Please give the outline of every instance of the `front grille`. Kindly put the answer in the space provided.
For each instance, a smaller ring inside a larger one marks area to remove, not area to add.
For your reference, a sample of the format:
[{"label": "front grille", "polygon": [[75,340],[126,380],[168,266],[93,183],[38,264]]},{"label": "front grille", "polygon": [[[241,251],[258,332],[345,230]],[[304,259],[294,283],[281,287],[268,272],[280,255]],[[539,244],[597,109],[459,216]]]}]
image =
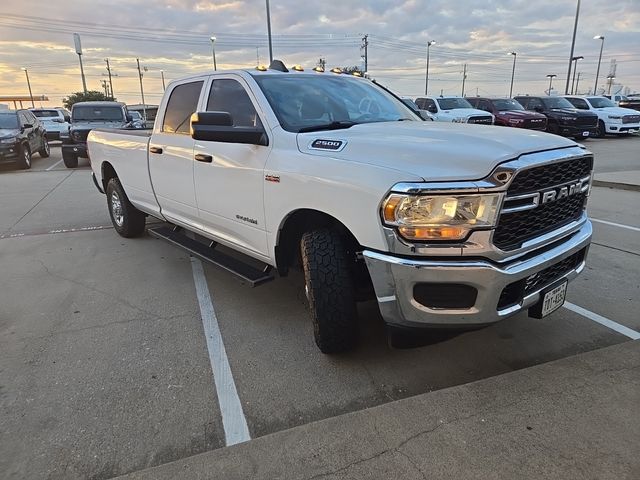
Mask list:
[{"label": "front grille", "polygon": [[[550,232],[579,219],[583,212],[587,196],[585,192],[579,193],[540,205],[535,208],[517,212],[501,213],[493,238],[494,245],[504,251],[508,251],[520,248],[524,242]],[[593,157],[584,157],[576,159],[545,165],[524,170],[517,173],[507,191],[507,198],[518,195],[543,191],[552,187],[565,185],[590,175],[593,164]]]},{"label": "front grille", "polygon": [[493,120],[494,119],[490,116],[474,116],[469,118],[467,123],[474,124],[492,124]]},{"label": "front grille", "polygon": [[527,119],[529,120],[525,120],[524,126],[525,128],[534,129],[545,129],[547,123],[545,119]]},{"label": "front grille", "polygon": [[624,115],[622,119],[622,123],[625,124],[632,123],[636,123],[640,122],[640,115]]},{"label": "front grille", "polygon": [[513,283],[504,288],[501,294],[498,304],[498,311],[513,305],[519,304],[523,298],[552,284],[580,266],[585,258],[586,252],[586,248],[571,256],[524,279]]},{"label": "front grille", "polygon": [[585,127],[596,127],[598,122],[598,117],[595,115],[586,115],[584,116],[578,116],[576,120],[576,126]]}]

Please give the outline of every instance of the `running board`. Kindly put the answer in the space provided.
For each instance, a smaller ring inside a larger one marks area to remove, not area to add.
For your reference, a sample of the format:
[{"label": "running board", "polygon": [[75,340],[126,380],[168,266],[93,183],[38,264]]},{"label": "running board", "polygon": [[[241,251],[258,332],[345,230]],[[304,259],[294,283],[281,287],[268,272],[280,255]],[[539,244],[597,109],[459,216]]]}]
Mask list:
[{"label": "running board", "polygon": [[219,251],[216,251],[214,242],[209,246],[205,244],[180,233],[178,229],[173,229],[165,227],[147,228],[147,230],[150,235],[167,241],[187,251],[192,255],[217,266],[233,274],[254,287],[275,279],[271,272],[271,267],[265,264],[263,269],[257,268],[236,258]]}]

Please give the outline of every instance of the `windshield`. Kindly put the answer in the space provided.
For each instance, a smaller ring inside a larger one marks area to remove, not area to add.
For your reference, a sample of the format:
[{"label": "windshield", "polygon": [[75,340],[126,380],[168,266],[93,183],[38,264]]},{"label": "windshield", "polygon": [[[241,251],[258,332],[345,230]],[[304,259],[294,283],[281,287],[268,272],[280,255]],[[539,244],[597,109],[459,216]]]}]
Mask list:
[{"label": "windshield", "polygon": [[36,117],[43,118],[57,118],[62,115],[56,110],[32,110],[32,112]]},{"label": "windshield", "polygon": [[122,108],[118,107],[102,106],[78,106],[73,109],[72,118],[74,122],[81,121],[123,121],[124,119]]},{"label": "windshield", "polygon": [[419,120],[417,116],[404,104],[390,94],[366,80],[332,74],[315,76],[307,75],[259,75],[255,78],[284,129],[291,132],[298,132],[312,128],[332,125],[336,128],[344,128],[355,124],[407,120]]},{"label": "windshield", "polygon": [[524,110],[523,106],[518,102],[512,99],[496,99],[491,101],[494,107],[499,111],[520,110]]},{"label": "windshield", "polygon": [[129,113],[134,120],[142,120],[142,117],[140,113],[136,111],[130,111]]},{"label": "windshield", "polygon": [[564,98],[558,97],[550,97],[548,98],[543,98],[542,101],[546,107],[546,108],[551,109],[576,109],[569,101]]},{"label": "windshield", "polygon": [[471,104],[467,100],[463,98],[440,98],[436,100],[442,110],[447,110],[467,108],[473,108]]},{"label": "windshield", "polygon": [[0,113],[0,128],[7,129],[18,129],[18,116],[14,113]]},{"label": "windshield", "polygon": [[602,97],[592,97],[587,99],[595,109],[596,108],[614,107],[617,105],[610,100],[606,98]]}]

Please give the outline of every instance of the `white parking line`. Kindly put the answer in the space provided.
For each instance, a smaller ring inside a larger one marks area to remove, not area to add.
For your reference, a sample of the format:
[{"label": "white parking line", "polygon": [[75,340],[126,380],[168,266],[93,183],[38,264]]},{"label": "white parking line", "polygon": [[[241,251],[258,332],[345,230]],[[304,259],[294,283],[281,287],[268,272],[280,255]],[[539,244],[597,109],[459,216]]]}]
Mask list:
[{"label": "white parking line", "polygon": [[64,161],[62,159],[60,160],[45,170],[45,171],[49,171],[56,167],[57,166]]},{"label": "white parking line", "polygon": [[564,307],[589,319],[613,330],[634,340],[640,339],[640,333],[616,322],[569,302],[565,302]]},{"label": "white parking line", "polygon": [[640,232],[640,228],[638,227],[631,226],[617,223],[608,221],[601,220],[593,218],[590,218],[591,221],[621,228]]},{"label": "white parking line", "polygon": [[191,257],[191,261],[195,286],[205,333],[208,350],[218,399],[227,446],[245,442],[251,439],[243,410],[233,378],[232,374],[208,287],[202,263],[199,259]]}]

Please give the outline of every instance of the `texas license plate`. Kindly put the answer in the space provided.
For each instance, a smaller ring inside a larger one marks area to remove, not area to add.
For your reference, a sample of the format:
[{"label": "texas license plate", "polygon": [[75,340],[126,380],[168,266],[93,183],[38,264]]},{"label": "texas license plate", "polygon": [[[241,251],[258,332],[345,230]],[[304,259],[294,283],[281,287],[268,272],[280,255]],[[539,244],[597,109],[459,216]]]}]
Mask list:
[{"label": "texas license plate", "polygon": [[542,318],[549,315],[562,306],[565,301],[568,282],[567,279],[561,283],[551,287],[548,289],[542,292],[540,301],[529,310],[529,315],[535,318]]},{"label": "texas license plate", "polygon": [[589,135],[589,131],[584,131],[582,134],[583,137],[588,137]]}]

